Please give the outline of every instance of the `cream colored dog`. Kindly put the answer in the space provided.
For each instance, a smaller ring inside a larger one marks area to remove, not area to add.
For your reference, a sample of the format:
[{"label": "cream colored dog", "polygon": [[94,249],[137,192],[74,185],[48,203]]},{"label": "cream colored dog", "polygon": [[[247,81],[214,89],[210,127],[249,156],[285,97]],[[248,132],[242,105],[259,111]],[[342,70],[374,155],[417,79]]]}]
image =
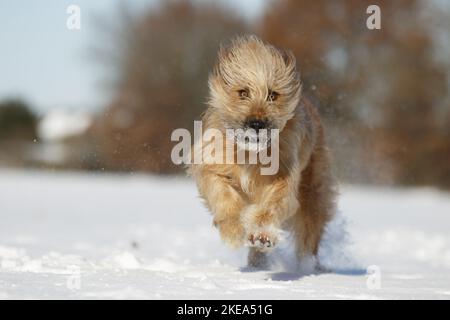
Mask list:
[{"label": "cream colored dog", "polygon": [[330,161],[324,139],[324,133],[316,109],[302,97],[300,80],[294,56],[263,42],[255,36],[236,37],[229,47],[220,49],[216,66],[209,79],[209,105],[203,117],[203,128],[216,128],[225,135],[225,129],[279,129],[279,169],[275,175],[261,175],[260,164],[195,164],[190,167],[190,172],[196,180],[200,194],[214,217],[214,223],[224,241],[234,247],[245,245],[250,246],[248,262],[250,266],[261,267],[267,263],[265,253],[278,243],[281,229],[292,231],[295,235],[298,257],[316,256],[325,225],[335,213],[335,185],[330,170]]}]

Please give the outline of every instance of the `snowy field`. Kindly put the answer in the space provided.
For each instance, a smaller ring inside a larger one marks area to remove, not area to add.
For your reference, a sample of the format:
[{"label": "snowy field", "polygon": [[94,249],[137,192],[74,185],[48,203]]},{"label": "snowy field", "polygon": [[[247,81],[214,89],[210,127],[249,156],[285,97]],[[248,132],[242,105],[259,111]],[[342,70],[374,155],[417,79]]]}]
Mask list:
[{"label": "snowy field", "polygon": [[272,253],[273,267],[267,271],[252,271],[245,268],[245,250],[233,251],[223,245],[211,224],[211,218],[202,206],[192,181],[180,178],[161,178],[143,175],[110,175],[13,171],[2,169],[0,175],[0,299],[40,298],[85,299],[105,298],[110,299],[302,299],[450,299],[450,194],[430,189],[388,189],[353,186],[342,186],[339,204],[340,215],[329,227],[320,252],[323,263],[335,271],[324,274],[312,274],[297,268],[292,260],[292,248],[285,244]]}]

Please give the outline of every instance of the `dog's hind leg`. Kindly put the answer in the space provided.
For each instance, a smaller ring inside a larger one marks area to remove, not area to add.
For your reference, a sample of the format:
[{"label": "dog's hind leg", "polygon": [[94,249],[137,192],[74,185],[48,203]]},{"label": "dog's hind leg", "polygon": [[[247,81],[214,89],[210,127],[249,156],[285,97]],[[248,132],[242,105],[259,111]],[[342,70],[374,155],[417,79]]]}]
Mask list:
[{"label": "dog's hind leg", "polygon": [[312,156],[308,165],[302,173],[299,194],[300,206],[293,218],[293,226],[296,238],[296,243],[298,258],[301,260],[309,256],[313,257],[317,257],[319,246],[325,227],[329,220],[333,217],[335,209],[335,196],[336,194],[334,182],[329,170],[328,155],[324,148],[318,148]]},{"label": "dog's hind leg", "polygon": [[268,258],[266,253],[262,252],[255,248],[250,248],[248,254],[248,267],[259,269],[267,269],[269,265],[268,262]]}]

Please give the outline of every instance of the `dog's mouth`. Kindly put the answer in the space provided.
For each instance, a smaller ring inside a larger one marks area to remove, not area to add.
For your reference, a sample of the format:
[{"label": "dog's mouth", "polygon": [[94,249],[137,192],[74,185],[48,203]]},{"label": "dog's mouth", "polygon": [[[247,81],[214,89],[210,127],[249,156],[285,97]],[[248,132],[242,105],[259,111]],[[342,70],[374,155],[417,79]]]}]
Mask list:
[{"label": "dog's mouth", "polygon": [[256,152],[262,151],[269,148],[271,145],[271,141],[270,130],[263,129],[258,132],[252,129],[240,129],[234,131],[231,137],[229,136],[239,148],[244,150]]}]

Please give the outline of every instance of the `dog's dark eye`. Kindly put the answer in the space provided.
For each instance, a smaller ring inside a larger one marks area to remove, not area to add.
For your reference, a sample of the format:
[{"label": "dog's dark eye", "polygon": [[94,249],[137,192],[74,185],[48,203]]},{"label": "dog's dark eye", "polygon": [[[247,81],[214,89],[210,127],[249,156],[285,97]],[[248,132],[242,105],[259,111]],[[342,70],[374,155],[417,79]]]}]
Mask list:
[{"label": "dog's dark eye", "polygon": [[274,92],[276,91],[269,90],[267,98],[268,101],[274,101],[278,98],[279,94],[280,93]]},{"label": "dog's dark eye", "polygon": [[242,90],[238,90],[239,97],[242,99],[244,99],[249,97],[249,93],[248,90],[244,89],[240,89]]}]

